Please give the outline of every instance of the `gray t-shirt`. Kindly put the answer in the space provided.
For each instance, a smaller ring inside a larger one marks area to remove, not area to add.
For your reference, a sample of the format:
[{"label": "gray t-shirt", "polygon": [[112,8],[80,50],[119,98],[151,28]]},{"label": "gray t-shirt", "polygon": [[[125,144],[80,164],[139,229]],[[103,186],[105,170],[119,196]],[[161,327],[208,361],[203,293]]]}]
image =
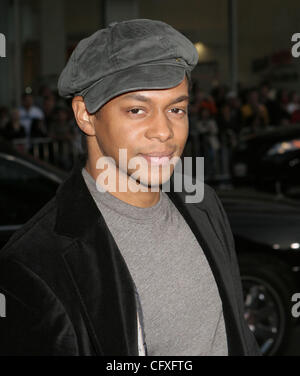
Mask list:
[{"label": "gray t-shirt", "polygon": [[104,218],[126,263],[137,288],[143,312],[145,339],[149,356],[188,356],[211,355],[228,355],[227,341],[221,300],[215,280],[203,251],[187,223],[164,191],[160,193],[160,200],[156,205],[148,208],[142,208],[127,204],[107,192],[103,193],[97,190],[96,183],[84,167],[82,173],[89,190]]}]

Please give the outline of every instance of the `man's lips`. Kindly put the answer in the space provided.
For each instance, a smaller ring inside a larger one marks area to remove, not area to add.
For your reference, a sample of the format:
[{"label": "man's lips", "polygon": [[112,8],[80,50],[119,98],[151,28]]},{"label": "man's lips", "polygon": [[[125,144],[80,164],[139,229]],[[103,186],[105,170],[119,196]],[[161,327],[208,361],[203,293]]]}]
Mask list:
[{"label": "man's lips", "polygon": [[163,165],[168,164],[170,160],[174,155],[175,151],[170,152],[168,151],[164,152],[155,152],[144,154],[141,153],[140,155],[147,160],[150,164],[155,165]]}]

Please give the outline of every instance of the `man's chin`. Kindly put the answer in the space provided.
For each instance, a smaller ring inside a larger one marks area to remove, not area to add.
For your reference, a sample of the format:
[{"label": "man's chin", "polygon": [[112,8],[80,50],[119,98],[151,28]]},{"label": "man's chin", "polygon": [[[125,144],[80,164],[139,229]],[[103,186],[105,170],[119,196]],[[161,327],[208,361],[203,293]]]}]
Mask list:
[{"label": "man's chin", "polygon": [[147,175],[143,176],[144,175],[136,176],[136,178],[134,173],[130,175],[131,179],[137,184],[141,185],[141,189],[143,188],[151,190],[152,189],[159,189],[160,186],[165,183],[171,178],[172,174],[168,173],[169,174],[163,174],[161,173],[153,175],[149,174],[147,177]]}]

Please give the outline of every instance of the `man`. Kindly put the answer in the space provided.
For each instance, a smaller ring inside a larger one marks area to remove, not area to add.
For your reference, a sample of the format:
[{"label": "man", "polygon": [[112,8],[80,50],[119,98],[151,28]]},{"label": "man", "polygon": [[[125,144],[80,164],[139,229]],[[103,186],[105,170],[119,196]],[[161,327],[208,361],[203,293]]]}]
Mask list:
[{"label": "man", "polygon": [[144,20],[131,20],[113,24],[79,43],[62,74],[59,81],[59,93],[65,97],[73,97],[73,108],[77,123],[86,138],[88,154],[86,162],[78,162],[53,199],[20,231],[16,233],[1,252],[0,265],[0,290],[7,298],[7,315],[0,322],[0,354],[76,355],[254,355],[258,353],[256,343],[244,320],[242,291],[231,231],[225,214],[219,200],[212,189],[205,185],[204,198],[200,203],[185,204],[185,192],[164,192],[159,188],[170,179],[174,168],[172,160],[181,156],[188,134],[188,91],[190,72],[197,63],[198,55],[192,43],[170,26],[158,21]]},{"label": "man", "polygon": [[26,132],[26,136],[29,137],[31,133],[31,128],[33,120],[37,119],[38,120],[42,120],[44,119],[44,115],[41,109],[38,107],[34,105],[34,99],[32,94],[24,93],[22,98],[22,102],[23,104],[20,108],[20,121],[21,123],[24,127]]}]

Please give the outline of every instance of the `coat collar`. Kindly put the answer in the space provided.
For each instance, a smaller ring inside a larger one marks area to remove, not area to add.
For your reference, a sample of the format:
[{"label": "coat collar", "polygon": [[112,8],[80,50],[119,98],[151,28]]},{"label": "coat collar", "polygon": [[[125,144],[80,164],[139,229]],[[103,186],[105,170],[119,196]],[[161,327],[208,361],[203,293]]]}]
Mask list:
[{"label": "coat collar", "polygon": [[83,161],[77,160],[70,175],[58,190],[56,195],[57,205],[57,217],[54,231],[61,236],[70,238],[73,242],[66,250],[63,255],[67,270],[81,302],[81,311],[86,323],[95,352],[99,355],[120,355],[124,356],[133,355],[138,355],[136,307],[134,284],[125,262],[114,240],[85,183],[81,172]]},{"label": "coat collar", "polygon": [[[60,235],[73,239],[74,245],[63,255],[70,275],[81,300],[83,313],[96,353],[104,355],[138,355],[137,337],[136,304],[133,280],[125,262],[109,230],[84,181],[81,170],[84,165],[82,161],[77,160],[70,175],[57,191],[57,213],[55,231]],[[228,250],[224,249],[224,244],[221,240],[214,216],[211,212],[205,199],[200,204],[184,204],[183,195],[176,193],[171,189],[168,195],[190,227],[204,252],[214,275],[222,301],[229,351],[229,355],[243,355],[245,351],[245,345],[241,336],[242,331],[236,302],[233,298],[235,286],[232,280],[231,267],[226,256]]]},{"label": "coat collar", "polygon": [[80,159],[77,159],[70,174],[64,182],[60,186],[56,194],[57,205],[58,203],[55,231],[61,235],[76,239],[88,239],[91,231],[96,223],[103,225],[102,218],[99,214],[99,211],[90,194],[82,176],[81,170],[84,166],[84,162]]}]

